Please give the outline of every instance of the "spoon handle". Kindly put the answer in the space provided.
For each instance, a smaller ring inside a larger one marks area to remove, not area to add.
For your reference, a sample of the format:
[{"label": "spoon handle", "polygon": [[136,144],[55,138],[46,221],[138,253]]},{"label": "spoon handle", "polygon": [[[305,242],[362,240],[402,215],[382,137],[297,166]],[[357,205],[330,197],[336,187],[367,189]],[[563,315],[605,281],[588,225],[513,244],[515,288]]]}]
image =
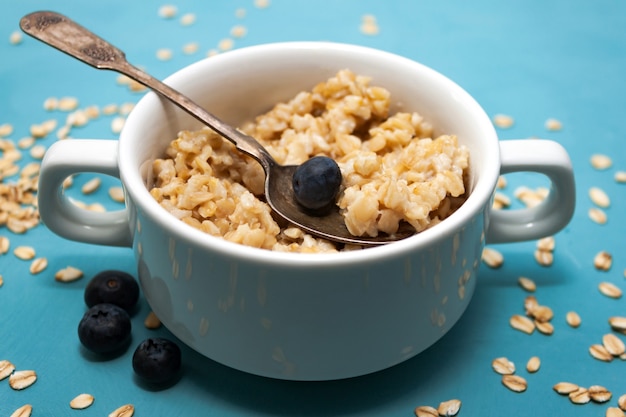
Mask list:
[{"label": "spoon handle", "polygon": [[230,141],[241,151],[259,161],[267,173],[270,167],[276,163],[267,151],[253,138],[228,125],[184,95],[138,68],[130,64],[126,59],[124,52],[67,17],[58,13],[47,11],[38,11],[24,16],[20,22],[21,29],[29,35],[95,68],[112,70],[125,75],[162,95]]}]

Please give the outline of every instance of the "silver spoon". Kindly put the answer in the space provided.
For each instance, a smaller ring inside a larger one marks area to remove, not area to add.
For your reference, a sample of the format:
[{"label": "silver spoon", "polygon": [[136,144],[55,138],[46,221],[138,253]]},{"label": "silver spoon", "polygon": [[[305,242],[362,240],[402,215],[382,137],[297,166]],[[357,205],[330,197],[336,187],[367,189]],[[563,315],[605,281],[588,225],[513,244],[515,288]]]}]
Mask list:
[{"label": "silver spoon", "polygon": [[97,69],[108,69],[123,74],[162,95],[230,141],[241,151],[256,159],[263,167],[265,174],[265,198],[270,206],[280,217],[312,234],[335,242],[355,244],[368,246],[384,244],[405,238],[415,233],[411,226],[403,227],[393,235],[381,234],[376,237],[359,237],[351,235],[337,206],[322,217],[309,214],[296,202],[291,179],[297,166],[284,166],[277,163],[266,150],[254,139],[220,120],[187,97],[155,78],[129,63],[123,52],[67,17],[57,13],[48,11],[39,11],[24,16],[20,22],[21,29],[31,36]]}]

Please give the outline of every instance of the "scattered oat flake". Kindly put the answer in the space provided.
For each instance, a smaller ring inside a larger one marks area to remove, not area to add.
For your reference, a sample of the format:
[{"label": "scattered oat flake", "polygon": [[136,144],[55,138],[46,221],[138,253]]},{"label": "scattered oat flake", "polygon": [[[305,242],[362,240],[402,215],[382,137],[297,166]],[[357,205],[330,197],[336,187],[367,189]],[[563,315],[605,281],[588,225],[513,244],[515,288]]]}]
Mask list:
[{"label": "scattered oat flake", "polygon": [[3,380],[8,377],[14,372],[15,368],[15,367],[10,361],[6,360],[0,360],[0,380]]},{"label": "scattered oat flake", "polygon": [[537,249],[534,253],[534,257],[538,264],[542,266],[551,266],[553,262],[554,258],[553,252],[548,250]]},{"label": "scattered oat flake", "polygon": [[134,406],[130,404],[126,404],[118,408],[112,412],[110,413],[108,417],[132,417],[134,413]]},{"label": "scattered oat flake", "polygon": [[527,388],[527,381],[523,377],[516,375],[503,375],[502,380],[502,384],[512,391],[517,392],[524,392]]},{"label": "scattered oat flake", "polygon": [[125,118],[121,116],[119,116],[112,119],[111,124],[111,129],[113,133],[118,134],[121,132],[124,126],[125,122]]},{"label": "scattered oat flake", "polygon": [[496,250],[491,248],[484,248],[482,252],[482,259],[489,267],[493,268],[497,268],[503,265],[504,259],[502,254]]},{"label": "scattered oat flake", "polygon": [[536,248],[540,250],[551,251],[555,250],[555,238],[552,236],[548,236],[543,238],[542,238],[537,241]]},{"label": "scattered oat flake", "polygon": [[222,51],[227,51],[232,49],[234,45],[234,41],[233,40],[229,38],[224,38],[226,39],[222,39],[218,44],[218,49]]},{"label": "scattered oat flake", "polygon": [[461,401],[457,399],[450,399],[452,400],[445,401],[440,403],[437,410],[439,416],[443,416],[447,417],[450,416],[456,416],[460,409],[461,405]]},{"label": "scattered oat flake", "polygon": [[608,401],[612,398],[612,393],[606,388],[602,386],[598,385],[593,385],[588,388],[588,392],[591,400],[597,403],[603,403]]},{"label": "scattered oat flake", "polygon": [[32,406],[29,404],[25,404],[14,411],[10,416],[11,417],[30,417],[32,413]]},{"label": "scattered oat flake", "polygon": [[605,212],[601,209],[596,207],[593,207],[588,210],[588,215],[591,220],[598,224],[606,224],[607,220],[607,216]]},{"label": "scattered oat flake", "polygon": [[182,49],[184,54],[193,54],[197,52],[199,48],[199,46],[197,42],[192,42],[184,45]]},{"label": "scattered oat flake", "polygon": [[581,319],[577,312],[573,312],[575,311],[571,311],[566,314],[566,321],[571,327],[575,328],[579,327],[581,323]]},{"label": "scattered oat flake", "polygon": [[6,137],[12,134],[14,129],[12,125],[7,123],[0,125],[0,138],[2,137]]},{"label": "scattered oat flake", "polygon": [[55,280],[59,282],[73,282],[83,277],[83,271],[77,268],[71,266],[67,266],[66,268],[61,269],[55,273]]},{"label": "scattered oat flake", "polygon": [[507,375],[514,374],[516,369],[515,364],[506,357],[500,357],[492,360],[492,367],[495,372],[501,375]]},{"label": "scattered oat flake", "polygon": [[619,331],[626,331],[626,317],[616,316],[614,316],[609,318],[609,323],[612,329]]},{"label": "scattered oat flake", "polygon": [[31,157],[35,159],[40,160],[45,156],[46,151],[46,147],[42,145],[36,145],[31,148],[29,154],[30,152]]},{"label": "scattered oat flake", "polygon": [[158,11],[158,15],[163,18],[168,19],[175,17],[178,11],[177,7],[173,5],[164,5],[159,8]]},{"label": "scattered oat flake", "polygon": [[621,297],[622,295],[622,291],[620,288],[613,284],[609,282],[601,282],[598,286],[600,292],[604,295],[611,298],[615,298],[616,299]]},{"label": "scattered oat flake", "polygon": [[244,8],[239,8],[235,10],[235,16],[240,19],[245,17],[246,15],[246,9]]},{"label": "scattered oat flake", "polygon": [[559,382],[553,386],[553,389],[558,393],[564,395],[566,395],[576,391],[579,389],[579,386],[576,384],[568,382]]},{"label": "scattered oat flake", "polygon": [[247,33],[247,29],[245,26],[241,25],[237,25],[233,27],[232,26],[230,33],[234,38],[240,38],[244,37]]},{"label": "scattered oat flake", "polygon": [[539,332],[545,335],[552,335],[554,332],[554,326],[549,322],[542,322],[537,320],[536,319],[534,324]]},{"label": "scattered oat flake", "polygon": [[526,368],[528,372],[533,373],[537,372],[539,369],[541,365],[541,361],[539,357],[537,356],[532,356],[528,361],[526,365]]},{"label": "scattered oat flake", "polygon": [[156,58],[162,61],[166,61],[171,59],[173,55],[172,50],[167,48],[161,48],[156,51]]},{"label": "scattered oat flake", "polygon": [[144,321],[144,326],[148,329],[156,329],[160,327],[161,326],[161,322],[154,312],[150,310],[150,312],[146,317]]},{"label": "scattered oat flake", "polygon": [[31,264],[29,269],[31,274],[37,274],[43,271],[47,266],[47,259],[43,257],[42,258],[38,258],[33,260]]},{"label": "scattered oat flake", "polygon": [[589,347],[589,352],[593,358],[603,361],[608,362],[613,361],[613,357],[603,345],[599,344],[594,344]]},{"label": "scattered oat flake", "polygon": [[2,287],[4,283],[3,278],[3,277],[0,273],[0,287]]},{"label": "scattered oat flake", "polygon": [[602,208],[606,208],[610,206],[610,199],[606,193],[602,189],[598,187],[591,187],[589,190],[589,196],[592,202],[598,206]]},{"label": "scattered oat flake", "polygon": [[621,183],[626,183],[626,171],[619,171],[615,173],[614,178],[616,182]]},{"label": "scattered oat flake", "polygon": [[255,0],[254,3],[255,7],[260,8],[265,8],[269,7],[270,3],[270,0]]},{"label": "scattered oat flake", "polygon": [[62,111],[72,111],[77,109],[79,104],[77,98],[73,97],[63,97],[59,99],[58,104],[58,109]]},{"label": "scattered oat flake", "polygon": [[380,30],[375,16],[369,14],[362,16],[360,30],[361,34],[370,35],[377,35]]},{"label": "scattered oat flake", "polygon": [[184,15],[183,15],[180,20],[180,24],[184,26],[189,26],[195,23],[196,19],[196,15],[193,13],[188,13]]},{"label": "scattered oat flake", "polygon": [[14,31],[10,34],[9,38],[9,42],[13,45],[17,45],[19,44],[23,41],[23,37],[22,34],[18,31]]},{"label": "scattered oat flake", "polygon": [[559,120],[552,118],[550,118],[546,120],[545,124],[545,128],[550,131],[558,131],[562,129],[562,124]]},{"label": "scattered oat flake", "polygon": [[528,334],[532,334],[535,329],[535,323],[527,317],[517,314],[511,317],[509,322],[510,322],[511,327],[515,329]]},{"label": "scattered oat flake", "polygon": [[96,191],[97,191],[101,184],[101,178],[97,177],[95,177],[85,183],[81,188],[81,192],[84,194],[90,194]]},{"label": "scattered oat flake", "polygon": [[612,165],[612,160],[609,156],[602,154],[593,154],[590,159],[591,166],[596,169],[599,170],[605,170],[611,167]]},{"label": "scattered oat flake", "polygon": [[30,246],[18,246],[13,251],[14,255],[20,259],[25,260],[30,260],[34,258],[35,256],[35,249]]},{"label": "scattered oat flake", "polygon": [[536,286],[535,282],[531,279],[526,277],[519,277],[518,280],[519,285],[525,290],[529,292],[533,292],[536,291]]},{"label": "scattered oat flake", "polygon": [[77,396],[71,400],[69,404],[72,409],[83,409],[87,408],[92,405],[94,401],[94,397],[91,394],[83,393]]},{"label": "scattered oat flake", "polygon": [[414,411],[415,416],[418,417],[438,417],[439,415],[438,411],[434,407],[428,406],[418,406]]},{"label": "scattered oat flake", "polygon": [[618,400],[618,404],[619,408],[626,411],[626,394],[624,394],[620,396]]},{"label": "scattered oat flake", "polygon": [[512,127],[514,123],[514,119],[510,116],[502,114],[496,114],[493,118],[493,122],[497,127],[505,129],[508,128]]},{"label": "scattered oat flake", "polygon": [[7,253],[10,247],[10,240],[6,237],[4,236],[0,236],[0,255]]},{"label": "scattered oat flake", "polygon": [[111,199],[117,202],[121,202],[122,204],[125,200],[125,196],[123,187],[117,186],[113,186],[109,188],[108,193]]},{"label": "scattered oat flake", "polygon": [[602,344],[611,355],[616,356],[620,356],[626,352],[626,344],[619,338],[615,335],[611,333],[608,333],[603,336],[602,340]]},{"label": "scattered oat flake", "polygon": [[599,270],[607,271],[611,268],[612,264],[612,256],[609,252],[605,251],[599,251],[594,258],[594,267]]},{"label": "scattered oat flake", "polygon": [[622,409],[615,407],[611,407],[607,408],[605,416],[608,417],[626,417],[626,415]]},{"label": "scattered oat flake", "polygon": [[9,377],[9,384],[12,389],[17,390],[22,390],[28,388],[36,382],[37,378],[36,372],[32,370],[23,370],[19,371],[14,371]]},{"label": "scattered oat flake", "polygon": [[589,403],[590,399],[589,393],[587,389],[583,387],[579,387],[577,390],[572,392],[568,394],[570,401],[575,404],[584,404]]}]

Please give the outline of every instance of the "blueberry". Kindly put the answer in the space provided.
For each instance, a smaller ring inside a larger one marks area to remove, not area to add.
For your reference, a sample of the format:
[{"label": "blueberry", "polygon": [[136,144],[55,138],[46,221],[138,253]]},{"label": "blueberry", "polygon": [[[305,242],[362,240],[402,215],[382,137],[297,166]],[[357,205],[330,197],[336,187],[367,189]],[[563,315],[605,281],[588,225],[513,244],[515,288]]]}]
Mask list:
[{"label": "blueberry", "polygon": [[134,353],[132,360],[132,365],[134,370],[137,375],[147,382],[157,384],[162,384],[173,380],[177,375],[181,368],[181,351],[177,344],[165,338],[149,338],[140,343]]},{"label": "blueberry", "polygon": [[334,203],[340,188],[342,180],[341,172],[338,165],[333,159],[322,156],[317,156],[308,160],[299,166],[295,171],[293,177],[293,188],[296,201],[306,209],[315,210],[325,209]]},{"label": "blueberry", "polygon": [[78,328],[78,334],[80,341],[84,347],[93,352],[101,354],[108,354],[120,351],[125,347],[130,340],[131,328],[131,322],[128,313],[123,309],[118,306],[111,304],[103,303],[95,305],[87,310],[80,322]]},{"label": "blueberry", "polygon": [[85,288],[84,299],[89,308],[97,304],[104,303],[114,304],[130,312],[137,302],[139,297],[139,287],[136,280],[130,275],[122,271],[112,270],[107,270],[99,273],[92,278]]}]

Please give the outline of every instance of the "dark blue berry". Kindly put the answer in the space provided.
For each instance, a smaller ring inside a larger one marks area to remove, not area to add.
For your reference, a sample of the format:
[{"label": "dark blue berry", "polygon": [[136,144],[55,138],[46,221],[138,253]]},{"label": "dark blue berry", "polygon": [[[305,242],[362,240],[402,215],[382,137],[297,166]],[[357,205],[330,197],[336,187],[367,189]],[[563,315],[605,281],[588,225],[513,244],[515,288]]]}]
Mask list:
[{"label": "dark blue berry", "polygon": [[84,294],[84,300],[89,308],[97,304],[106,303],[114,304],[130,312],[137,302],[139,297],[139,287],[137,281],[129,274],[123,271],[111,270],[106,270],[95,275],[87,285]]},{"label": "dark blue berry", "polygon": [[161,384],[171,381],[177,376],[181,368],[181,351],[177,344],[165,338],[149,338],[140,343],[134,353],[132,360],[132,365],[135,373],[145,381],[150,383]]},{"label": "dark blue berry", "polygon": [[342,181],[342,176],[338,165],[333,159],[322,156],[318,156],[310,159],[299,166],[295,171],[293,177],[293,188],[296,201],[306,209],[315,210],[325,209],[334,203],[340,188]]},{"label": "dark blue berry", "polygon": [[131,322],[128,313],[123,309],[115,305],[103,303],[104,304],[98,304],[88,309],[81,320],[78,327],[78,334],[80,341],[84,347],[93,352],[101,354],[105,354],[114,353],[122,350],[127,345],[130,340],[131,330]]}]

